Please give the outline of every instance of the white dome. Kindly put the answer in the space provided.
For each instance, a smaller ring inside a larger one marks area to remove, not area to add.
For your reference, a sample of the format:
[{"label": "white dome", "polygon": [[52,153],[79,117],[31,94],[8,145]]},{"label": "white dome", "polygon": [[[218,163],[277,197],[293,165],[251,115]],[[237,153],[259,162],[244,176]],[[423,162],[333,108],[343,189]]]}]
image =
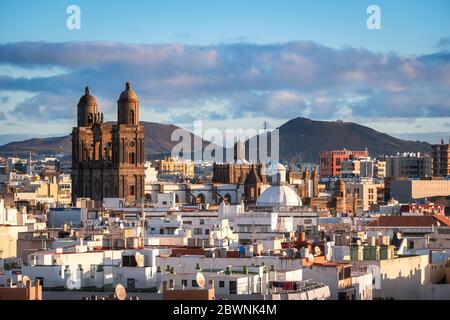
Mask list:
[{"label": "white dome", "polygon": [[271,163],[267,166],[266,167],[266,175],[269,176],[273,176],[278,174],[279,173],[285,174],[287,170],[285,166],[280,163]]},{"label": "white dome", "polygon": [[251,164],[245,159],[239,159],[235,161],[236,164],[241,165],[246,165]]},{"label": "white dome", "polygon": [[276,186],[272,186],[265,190],[258,198],[256,202],[257,207],[258,206],[286,207],[291,207],[302,206],[302,202],[300,198],[297,194],[293,189],[286,185],[278,185]]}]

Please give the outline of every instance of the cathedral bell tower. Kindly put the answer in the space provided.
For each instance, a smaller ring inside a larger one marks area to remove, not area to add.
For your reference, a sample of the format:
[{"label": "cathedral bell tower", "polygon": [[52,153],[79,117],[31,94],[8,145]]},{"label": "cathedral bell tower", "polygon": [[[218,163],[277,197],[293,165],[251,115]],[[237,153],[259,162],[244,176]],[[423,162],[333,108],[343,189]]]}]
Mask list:
[{"label": "cathedral bell tower", "polygon": [[138,122],[139,116],[139,103],[138,98],[134,91],[131,90],[130,82],[126,82],[126,90],[122,92],[119,98],[118,103],[118,124],[130,125],[134,126],[138,126],[139,120]]},{"label": "cathedral bell tower", "polygon": [[132,91],[129,83],[127,81],[125,91],[121,92],[118,102],[118,122],[103,122],[103,114],[99,112],[96,100],[89,92],[89,87],[85,88],[85,93],[80,99],[77,105],[77,126],[72,129],[72,201],[74,205],[79,198],[90,198],[100,207],[104,198],[124,198],[127,205],[140,204],[144,194],[145,177],[144,172],[144,127],[139,124],[139,103],[137,95]]},{"label": "cathedral bell tower", "polygon": [[77,127],[83,127],[92,126],[94,122],[94,118],[97,113],[97,104],[96,100],[94,96],[90,95],[90,91],[88,85],[85,89],[85,93],[80,99],[77,106]]},{"label": "cathedral bell tower", "polygon": [[125,90],[121,93],[117,103],[118,120],[117,125],[113,126],[112,135],[113,151],[113,165],[118,171],[118,197],[125,198],[126,203],[133,204],[138,204],[143,200],[145,179],[144,174],[145,152],[144,147],[144,129],[142,125],[139,125],[139,101],[135,92],[131,90],[130,82],[126,82]]}]

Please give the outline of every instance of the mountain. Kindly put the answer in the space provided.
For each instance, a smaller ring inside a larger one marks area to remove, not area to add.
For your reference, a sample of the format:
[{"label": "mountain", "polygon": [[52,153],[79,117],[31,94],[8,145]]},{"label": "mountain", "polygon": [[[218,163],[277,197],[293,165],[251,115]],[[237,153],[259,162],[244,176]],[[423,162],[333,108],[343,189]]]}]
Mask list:
[{"label": "mountain", "polygon": [[0,146],[11,142],[18,141],[22,141],[27,139],[38,138],[49,137],[49,135],[44,135],[34,134],[28,133],[30,134],[23,134],[20,133],[16,134],[1,134],[0,137]]},{"label": "mountain", "polygon": [[[367,147],[371,156],[396,154],[398,152],[431,152],[430,144],[423,142],[416,142],[399,139],[364,126],[349,122],[333,121],[316,121],[300,117],[291,120],[279,127],[280,145],[280,160],[287,162],[294,158],[300,157],[303,162],[319,162],[319,151],[347,148],[345,149],[363,150]],[[171,135],[173,131],[180,128],[174,125],[170,125],[140,121],[145,128],[145,141],[146,155],[148,159],[157,159],[169,154],[178,141],[171,141]],[[68,135],[63,137],[31,139],[19,142],[12,142],[0,147],[0,152],[9,152],[30,151],[40,154],[55,154],[60,153],[71,154],[71,137]],[[203,141],[203,147],[210,142]],[[192,142],[194,134],[190,133]],[[247,140],[247,155],[249,145]]]},{"label": "mountain", "polygon": [[[170,155],[173,147],[180,142],[176,141],[171,141],[171,135],[174,130],[180,129],[190,134],[192,143],[194,140],[194,135],[191,133],[181,128],[174,125],[169,125],[151,122],[140,121],[140,123],[145,127],[145,150],[147,159],[154,159],[161,158],[166,155]],[[41,138],[36,138],[15,142],[11,142],[0,147],[0,153],[3,152],[32,152],[38,154],[71,154],[71,135],[61,136],[63,137]],[[210,143],[204,140],[203,145]]]},{"label": "mountain", "polygon": [[0,152],[12,152],[10,153],[18,152],[16,153],[30,152],[38,154],[71,154],[71,136],[69,135],[60,137],[40,138],[34,138],[22,141],[16,142],[11,142],[0,147]]},{"label": "mountain", "polygon": [[279,127],[280,147],[280,159],[287,162],[293,158],[300,156],[303,162],[319,162],[319,151],[339,149],[360,150],[368,149],[371,156],[386,155],[392,155],[398,152],[431,152],[431,148],[429,144],[425,142],[417,142],[404,140],[393,137],[389,135],[355,123],[338,121],[316,121],[304,118],[298,117],[287,122]]}]

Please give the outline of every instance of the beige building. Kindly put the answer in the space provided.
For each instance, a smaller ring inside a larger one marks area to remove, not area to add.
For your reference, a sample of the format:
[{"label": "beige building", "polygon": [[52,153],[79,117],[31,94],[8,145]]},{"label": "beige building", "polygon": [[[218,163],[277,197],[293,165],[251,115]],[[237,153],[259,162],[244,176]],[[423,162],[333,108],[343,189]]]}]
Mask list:
[{"label": "beige building", "polygon": [[354,266],[365,267],[370,268],[374,276],[374,294],[376,297],[391,298],[398,300],[406,300],[411,299],[416,300],[421,298],[420,288],[430,283],[429,278],[429,270],[428,255],[419,255],[415,256],[405,256],[381,260],[365,260],[352,262]]},{"label": "beige building", "polygon": [[375,164],[374,176],[379,177],[386,177],[387,171],[386,165],[386,161],[382,160],[377,160]]},{"label": "beige building", "polygon": [[0,225],[0,259],[15,258],[17,255],[17,244],[18,234],[21,232],[26,232],[29,228],[25,225]]},{"label": "beige building", "polygon": [[382,177],[382,178],[386,176],[386,161],[380,160],[371,159],[372,158],[368,157],[363,158],[354,158],[342,161],[342,166],[341,175],[345,177]]},{"label": "beige building", "polygon": [[53,198],[56,203],[58,200],[58,196],[59,192],[57,183],[43,182],[42,183],[36,190],[36,197],[39,198]]},{"label": "beige building", "polygon": [[65,176],[67,177],[58,182],[53,182],[43,181],[37,186],[30,187],[29,190],[25,190],[22,192],[17,193],[16,200],[27,200],[35,203],[40,202],[50,203],[48,202],[54,203],[58,205],[71,205],[71,185],[70,176]]},{"label": "beige building", "polygon": [[193,178],[194,176],[194,165],[193,161],[182,160],[177,158],[165,157],[165,160],[156,160],[153,164],[156,170],[161,174],[174,174],[186,177]]},{"label": "beige building", "polygon": [[378,195],[380,190],[384,188],[384,184],[380,184],[374,183],[370,181],[363,181],[358,183],[354,182],[346,183],[346,190],[347,194],[352,194],[358,197],[358,207],[363,209],[363,211],[368,211],[372,205],[376,204],[384,199],[379,199]]},{"label": "beige building", "polygon": [[450,180],[444,179],[437,179],[417,180],[405,179],[403,180],[395,180],[391,182],[390,191],[391,196],[401,202],[409,202],[415,199],[420,199],[432,197],[437,196],[446,196],[450,195]]}]

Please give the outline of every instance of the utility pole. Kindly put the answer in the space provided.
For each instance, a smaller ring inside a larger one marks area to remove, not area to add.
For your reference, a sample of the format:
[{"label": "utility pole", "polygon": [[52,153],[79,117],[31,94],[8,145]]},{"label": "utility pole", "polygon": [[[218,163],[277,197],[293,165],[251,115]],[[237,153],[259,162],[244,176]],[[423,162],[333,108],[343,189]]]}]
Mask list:
[{"label": "utility pole", "polygon": [[144,199],[141,199],[141,241],[143,248],[144,246],[145,242],[146,226],[145,228],[146,222],[145,224],[146,217],[144,207]]}]

